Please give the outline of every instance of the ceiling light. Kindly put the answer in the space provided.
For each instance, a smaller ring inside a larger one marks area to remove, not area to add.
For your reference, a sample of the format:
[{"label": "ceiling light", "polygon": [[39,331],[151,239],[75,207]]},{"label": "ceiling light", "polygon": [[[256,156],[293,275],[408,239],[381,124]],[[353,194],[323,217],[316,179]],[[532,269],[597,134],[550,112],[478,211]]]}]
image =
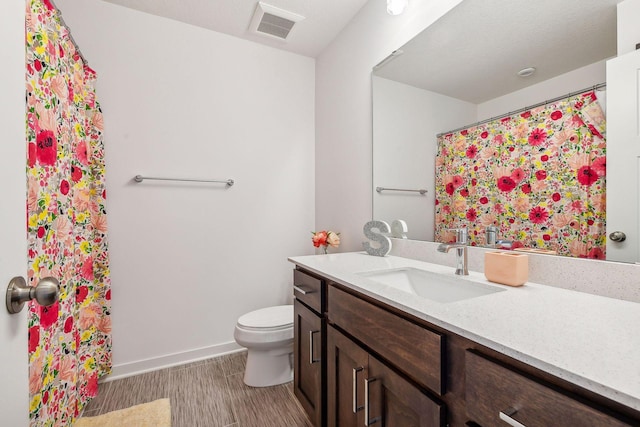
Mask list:
[{"label": "ceiling light", "polygon": [[402,13],[403,13],[408,4],[408,0],[387,0],[387,12],[391,15],[398,15]]},{"label": "ceiling light", "polygon": [[534,74],[536,70],[536,68],[532,67],[527,67],[529,68],[525,68],[517,72],[517,75],[521,77],[528,77]]}]

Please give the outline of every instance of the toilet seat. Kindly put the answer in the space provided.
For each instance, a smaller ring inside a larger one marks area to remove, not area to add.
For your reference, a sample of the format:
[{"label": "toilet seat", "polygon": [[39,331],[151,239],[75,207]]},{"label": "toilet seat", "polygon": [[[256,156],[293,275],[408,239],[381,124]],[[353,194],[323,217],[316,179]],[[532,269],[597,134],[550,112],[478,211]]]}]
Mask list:
[{"label": "toilet seat", "polygon": [[265,308],[253,311],[242,316],[238,319],[237,326],[245,330],[262,331],[277,331],[292,328],[293,324],[293,305],[283,305],[281,306],[277,306]]}]

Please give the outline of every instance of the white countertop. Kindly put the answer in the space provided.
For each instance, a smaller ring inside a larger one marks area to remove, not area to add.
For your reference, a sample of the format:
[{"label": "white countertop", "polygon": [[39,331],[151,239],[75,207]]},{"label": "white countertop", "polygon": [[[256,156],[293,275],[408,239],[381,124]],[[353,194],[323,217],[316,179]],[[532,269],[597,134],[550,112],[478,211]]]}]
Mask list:
[{"label": "white countertop", "polygon": [[392,268],[413,267],[454,276],[454,268],[394,256],[378,257],[359,252],[337,254],[291,257],[290,261],[302,267],[464,337],[632,408],[640,411],[640,304],[532,283],[517,287],[503,286],[487,281],[482,273],[470,272],[469,278],[508,290],[456,302],[440,303],[428,300],[376,282],[354,273]]}]

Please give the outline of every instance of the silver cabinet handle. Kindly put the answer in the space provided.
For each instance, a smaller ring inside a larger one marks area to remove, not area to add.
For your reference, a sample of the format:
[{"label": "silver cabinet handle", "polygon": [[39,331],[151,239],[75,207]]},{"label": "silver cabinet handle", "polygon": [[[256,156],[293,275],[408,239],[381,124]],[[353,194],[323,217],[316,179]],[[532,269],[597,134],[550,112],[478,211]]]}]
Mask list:
[{"label": "silver cabinet handle", "polygon": [[499,412],[499,417],[500,419],[513,427],[526,427],[525,425],[519,422],[513,418],[511,417],[517,413],[517,409],[512,408],[508,408],[504,411]]},{"label": "silver cabinet handle", "polygon": [[375,378],[366,378],[365,381],[365,388],[364,392],[365,396],[364,406],[365,416],[364,425],[367,427],[375,423],[381,419],[379,416],[373,419],[370,419],[369,384],[378,380]]},{"label": "silver cabinet handle", "polygon": [[314,334],[321,332],[318,330],[316,331],[309,331],[309,364],[313,364],[321,361],[321,359],[315,359],[314,356],[314,347],[313,342],[314,342],[313,338]]},{"label": "silver cabinet handle", "polygon": [[304,295],[305,295],[317,292],[314,290],[306,290],[299,286],[295,285],[293,285],[293,288],[294,290],[299,292]]},{"label": "silver cabinet handle", "polygon": [[10,314],[15,314],[21,311],[26,302],[35,299],[41,306],[49,306],[53,304],[58,300],[60,292],[60,286],[58,280],[52,277],[46,277],[41,279],[35,288],[27,285],[23,277],[18,276],[11,279],[7,289],[6,298],[6,305],[7,309]]},{"label": "silver cabinet handle", "polygon": [[354,414],[358,411],[364,407],[360,406],[360,408],[357,404],[357,376],[358,372],[364,371],[364,367],[356,367],[358,368],[353,368],[353,378],[352,387],[353,387],[352,391],[353,401],[352,410]]}]

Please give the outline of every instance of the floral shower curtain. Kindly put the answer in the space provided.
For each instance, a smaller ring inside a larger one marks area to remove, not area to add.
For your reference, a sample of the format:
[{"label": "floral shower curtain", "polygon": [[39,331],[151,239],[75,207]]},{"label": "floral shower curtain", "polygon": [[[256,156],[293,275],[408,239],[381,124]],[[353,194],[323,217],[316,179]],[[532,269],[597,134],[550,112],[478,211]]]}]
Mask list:
[{"label": "floral shower curtain", "polygon": [[527,111],[439,137],[436,161],[436,241],[450,241],[455,238],[450,229],[465,226],[469,229],[470,245],[481,245],[485,244],[485,229],[492,225],[499,227],[498,238],[513,242],[513,248],[525,247],[549,250],[568,256],[603,259],[605,255],[605,190],[606,168],[605,119],[594,91],[585,93]]},{"label": "floral shower curtain", "polygon": [[103,145],[102,141],[103,121],[93,86],[96,76],[79,55],[57,10],[49,0],[26,0],[26,111],[28,204],[27,209],[29,283],[34,286],[43,277],[52,276],[60,280],[61,292],[59,301],[51,307],[42,307],[32,302],[29,306],[29,365],[30,418],[32,426],[69,426],[89,400],[96,395],[98,378],[111,370],[111,339],[109,266],[107,249]]}]

